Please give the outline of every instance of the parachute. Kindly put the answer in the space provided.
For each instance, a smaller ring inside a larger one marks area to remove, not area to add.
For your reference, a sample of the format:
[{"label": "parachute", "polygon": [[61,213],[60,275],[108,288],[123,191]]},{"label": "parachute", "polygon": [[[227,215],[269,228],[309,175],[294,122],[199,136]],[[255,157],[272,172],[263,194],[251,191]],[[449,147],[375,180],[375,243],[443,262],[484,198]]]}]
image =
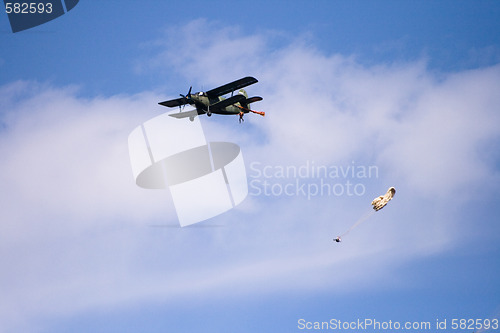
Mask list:
[{"label": "parachute", "polygon": [[388,202],[393,198],[396,191],[394,187],[390,187],[386,193],[385,195],[381,196],[378,197],[373,200],[371,204],[372,205],[374,210],[378,211],[387,205]]},{"label": "parachute", "polygon": [[370,211],[366,213],[361,217],[345,232],[341,235],[334,238],[334,242],[341,242],[343,237],[356,227],[373,215],[377,211],[378,211],[387,205],[388,202],[393,198],[396,191],[394,187],[390,187],[385,195],[377,197],[373,200],[371,204],[375,211]]}]

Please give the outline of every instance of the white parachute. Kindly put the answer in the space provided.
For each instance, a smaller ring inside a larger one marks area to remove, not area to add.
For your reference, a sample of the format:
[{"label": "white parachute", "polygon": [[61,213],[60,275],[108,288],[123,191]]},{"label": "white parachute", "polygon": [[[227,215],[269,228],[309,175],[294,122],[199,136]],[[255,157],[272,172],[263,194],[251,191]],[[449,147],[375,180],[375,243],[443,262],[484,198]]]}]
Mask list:
[{"label": "white parachute", "polygon": [[384,196],[380,196],[374,199],[371,204],[375,211],[370,211],[365,214],[361,217],[345,232],[341,235],[334,238],[334,242],[341,242],[343,237],[356,227],[373,215],[377,211],[378,211],[387,205],[388,202],[393,198],[396,191],[394,187],[390,187]]},{"label": "white parachute", "polygon": [[374,210],[378,211],[387,205],[388,202],[393,198],[396,191],[394,187],[390,187],[386,193],[385,195],[381,196],[378,197],[373,200],[371,204],[372,205]]}]

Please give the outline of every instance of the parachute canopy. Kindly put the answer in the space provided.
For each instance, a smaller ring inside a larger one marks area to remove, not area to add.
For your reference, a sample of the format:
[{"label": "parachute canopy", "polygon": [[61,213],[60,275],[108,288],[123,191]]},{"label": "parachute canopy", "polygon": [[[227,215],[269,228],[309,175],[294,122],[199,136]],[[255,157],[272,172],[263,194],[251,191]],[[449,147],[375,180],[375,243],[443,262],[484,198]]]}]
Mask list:
[{"label": "parachute canopy", "polygon": [[396,191],[394,187],[390,187],[386,193],[385,195],[377,197],[372,201],[373,209],[376,211],[378,211],[384,207],[385,207],[388,202],[393,198]]}]

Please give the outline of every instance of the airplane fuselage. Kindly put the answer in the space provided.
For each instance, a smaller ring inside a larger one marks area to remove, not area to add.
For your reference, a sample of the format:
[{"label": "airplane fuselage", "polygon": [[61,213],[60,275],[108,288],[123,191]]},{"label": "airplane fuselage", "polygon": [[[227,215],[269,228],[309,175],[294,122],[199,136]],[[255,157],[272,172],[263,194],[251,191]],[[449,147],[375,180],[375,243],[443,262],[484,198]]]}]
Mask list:
[{"label": "airplane fuselage", "polygon": [[211,98],[202,92],[197,92],[199,93],[192,94],[191,97],[197,109],[199,114],[204,113],[210,114],[212,113],[216,114],[231,115],[235,115],[241,112],[247,113],[250,111],[244,107],[238,102],[232,105],[227,106],[223,108],[216,108],[210,109],[210,106],[227,99],[221,96]]}]

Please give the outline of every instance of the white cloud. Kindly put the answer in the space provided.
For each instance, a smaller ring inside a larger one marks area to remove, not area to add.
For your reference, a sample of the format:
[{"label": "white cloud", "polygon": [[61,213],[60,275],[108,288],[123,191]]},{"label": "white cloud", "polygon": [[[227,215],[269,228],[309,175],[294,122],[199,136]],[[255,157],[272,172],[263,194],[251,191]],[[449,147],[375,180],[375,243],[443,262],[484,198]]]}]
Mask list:
[{"label": "white cloud", "polygon": [[[152,61],[154,68],[176,69],[193,80],[215,85],[247,75],[254,75],[261,81],[247,90],[265,97],[255,108],[266,110],[266,117],[247,115],[244,125],[216,116],[201,119],[209,139],[233,141],[241,146],[247,166],[254,160],[266,165],[301,165],[307,161],[328,165],[378,165],[380,178],[361,180],[366,188],[365,196],[315,197],[311,201],[301,196],[249,197],[240,207],[196,228],[148,228],[154,224],[176,225],[176,218],[168,192],[142,190],[134,185],[127,154],[127,136],[132,129],[157,114],[160,97],[152,93],[87,99],[79,97],[77,88],[57,88],[30,82],[17,82],[0,88],[1,118],[0,149],[3,159],[0,165],[1,203],[0,250],[2,261],[0,315],[1,329],[33,324],[32,319],[48,316],[70,316],[89,309],[125,306],[140,301],[167,301],[194,294],[202,296],[230,293],[234,295],[267,294],[296,288],[307,289],[322,288],[343,293],[348,280],[351,288],[387,287],[401,282],[394,269],[399,262],[437,253],[450,247],[450,241],[458,237],[453,231],[457,223],[467,223],[457,218],[455,192],[465,201],[470,192],[499,181],[493,162],[481,154],[482,147],[498,143],[500,66],[439,76],[427,70],[424,62],[361,66],[352,58],[325,54],[301,39],[280,47],[272,47],[273,39],[262,35],[245,36],[242,32],[197,20],[167,34],[165,43],[158,43],[159,55]],[[388,207],[351,233],[341,245],[332,243],[332,238],[346,229],[367,209],[372,198],[393,185],[399,190]],[[498,191],[493,185],[484,191]],[[183,47],[171,43],[175,38]],[[431,208],[419,209],[427,203]]]},{"label": "white cloud", "polygon": [[[52,311],[51,299],[57,300],[62,294],[73,297],[81,280],[88,281],[84,274],[103,275],[100,271],[94,273],[94,267],[107,270],[98,263],[106,259],[107,246],[112,243],[111,249],[122,241],[117,239],[121,228],[132,223],[146,225],[161,215],[163,219],[171,219],[176,216],[169,205],[169,194],[142,191],[134,185],[129,164],[126,136],[151,109],[149,101],[158,99],[153,94],[143,94],[86,100],[75,96],[75,89],[59,89],[28,82],[17,82],[0,88],[3,103],[8,106],[2,114],[0,149],[2,159],[0,178],[1,189],[0,194],[1,217],[0,250],[2,254],[2,292],[5,296],[0,303],[0,321],[4,323],[42,311]],[[94,244],[95,238],[111,231],[109,242]]]}]

